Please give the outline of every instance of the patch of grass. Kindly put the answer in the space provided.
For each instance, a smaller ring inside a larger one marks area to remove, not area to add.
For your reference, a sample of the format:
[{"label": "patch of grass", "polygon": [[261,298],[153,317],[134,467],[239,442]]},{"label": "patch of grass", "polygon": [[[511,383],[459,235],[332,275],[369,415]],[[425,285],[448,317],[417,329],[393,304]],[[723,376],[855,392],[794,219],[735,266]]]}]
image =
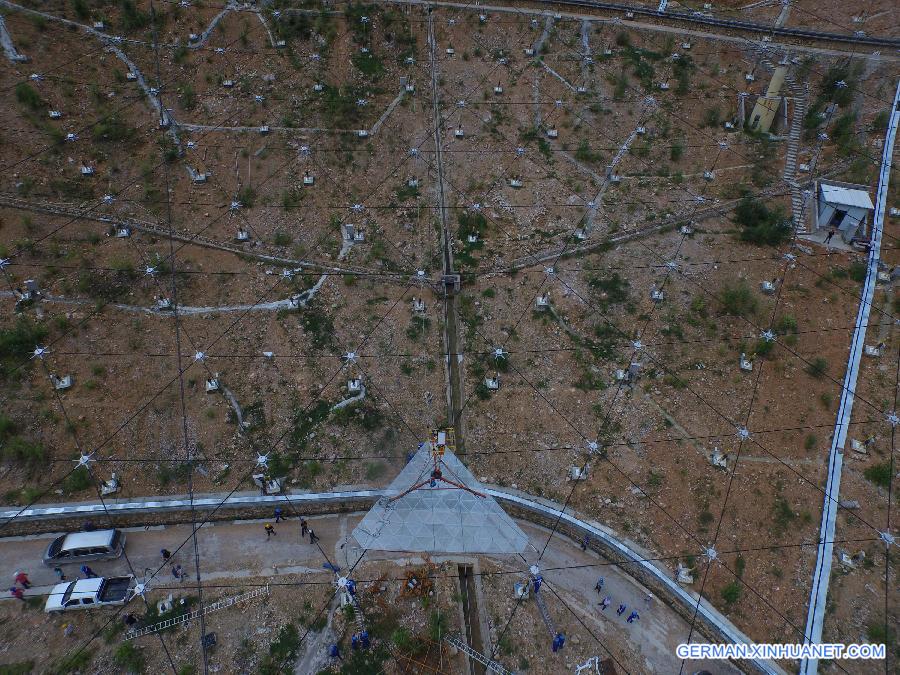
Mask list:
[{"label": "patch of grass", "polygon": [[878,486],[887,489],[890,485],[892,476],[890,460],[885,462],[867,467],[864,471],[864,475],[866,479]]},{"label": "patch of grass", "polygon": [[299,451],[305,448],[306,443],[310,435],[316,429],[330,416],[331,405],[327,401],[319,400],[315,406],[308,411],[302,410],[297,411],[294,416],[293,427],[289,435],[289,447],[293,450]]},{"label": "patch of grass", "polygon": [[86,467],[80,466],[73,471],[63,482],[63,489],[66,494],[71,494],[81,492],[92,487],[93,483],[90,473]]},{"label": "patch of grass", "polygon": [[610,277],[603,277],[595,275],[591,275],[587,278],[588,286],[598,292],[600,302],[607,304],[613,304],[622,303],[628,300],[629,294],[628,290],[629,286],[628,280],[622,277],[615,271]]},{"label": "patch of grass", "polygon": [[368,480],[373,481],[377,480],[383,476],[386,470],[386,466],[380,462],[374,462],[372,463],[367,463],[366,466],[365,475]]},{"label": "patch of grass", "polygon": [[237,194],[237,199],[242,206],[249,208],[254,206],[257,195],[256,190],[249,185],[246,185],[239,190]]},{"label": "patch of grass", "polygon": [[896,639],[896,631],[892,630],[883,623],[870,622],[867,627],[867,636],[871,644],[884,644],[890,646]]},{"label": "patch of grass", "polygon": [[402,653],[409,656],[421,656],[427,649],[427,645],[424,641],[417,639],[404,627],[400,627],[394,631],[391,636],[391,640],[397,649]]},{"label": "patch of grass", "polygon": [[93,657],[93,651],[89,649],[81,649],[70,655],[66,655],[60,660],[56,662],[47,669],[47,673],[51,675],[67,675],[71,673],[78,673],[85,672]]},{"label": "patch of grass", "polygon": [[24,363],[28,362],[36,345],[40,344],[48,335],[48,330],[44,325],[35,323],[26,318],[20,318],[12,327],[0,330],[0,374],[5,377],[12,375],[14,371],[21,372],[18,367]]},{"label": "patch of grass", "polygon": [[300,323],[307,336],[309,336],[314,347],[321,349],[328,347],[333,343],[334,327],[331,317],[327,314],[316,304],[312,304],[300,313]]},{"label": "patch of grass", "polygon": [[820,379],[824,377],[827,371],[827,361],[822,357],[815,357],[809,364],[806,371],[809,375],[817,379]]},{"label": "patch of grass", "polygon": [[776,498],[773,510],[773,516],[777,533],[782,534],[787,530],[796,517],[795,513],[784,497],[780,496]]},{"label": "patch of grass", "polygon": [[17,102],[34,111],[40,110],[45,104],[38,91],[27,82],[19,82],[15,88],[15,95]]},{"label": "patch of grass", "polygon": [[293,243],[293,239],[290,234],[281,230],[279,230],[274,233],[273,238],[273,245],[278,246],[284,247],[289,246]]},{"label": "patch of grass", "polygon": [[171,483],[180,484],[186,483],[191,472],[192,468],[189,462],[176,461],[168,463],[161,463],[157,469],[156,478],[159,485],[165,487]]},{"label": "patch of grass", "polygon": [[384,67],[380,59],[371,52],[367,53],[357,52],[351,59],[353,64],[362,74],[371,79],[378,79],[384,72]]},{"label": "patch of grass", "polygon": [[430,638],[435,642],[439,643],[447,633],[449,620],[446,614],[440,610],[436,610],[431,612],[428,623],[428,630]]},{"label": "patch of grass", "polygon": [[142,653],[133,642],[125,642],[118,647],[115,652],[113,658],[114,663],[125,672],[132,673],[139,673],[143,672],[145,664],[145,660]]},{"label": "patch of grass", "polygon": [[727,283],[724,287],[721,293],[720,299],[722,303],[722,312],[729,315],[741,317],[747,317],[752,315],[756,312],[758,304],[757,299],[749,285],[743,279],[735,282]]},{"label": "patch of grass", "polygon": [[741,586],[737,581],[733,581],[722,589],[721,596],[728,606],[732,605],[740,599],[741,595]]},{"label": "patch of grass", "polygon": [[867,268],[866,264],[860,261],[853,261],[849,267],[848,274],[850,278],[858,283],[864,282],[867,274]]}]

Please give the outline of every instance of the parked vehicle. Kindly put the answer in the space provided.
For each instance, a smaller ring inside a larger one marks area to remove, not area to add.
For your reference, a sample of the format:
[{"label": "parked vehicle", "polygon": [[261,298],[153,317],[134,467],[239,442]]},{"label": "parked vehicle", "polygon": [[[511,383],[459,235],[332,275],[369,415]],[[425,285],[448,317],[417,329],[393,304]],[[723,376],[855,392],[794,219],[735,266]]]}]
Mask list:
[{"label": "parked vehicle", "polygon": [[124,551],[126,538],[124,533],[116,529],[71,533],[57,538],[48,547],[43,558],[44,565],[56,565],[68,563],[78,563],[95,560],[113,559],[121,556]]},{"label": "parked vehicle", "polygon": [[128,601],[134,578],[133,574],[119,577],[100,577],[76,580],[55,585],[49,594],[45,607],[45,612],[58,612],[102,606],[113,606],[124,605]]}]

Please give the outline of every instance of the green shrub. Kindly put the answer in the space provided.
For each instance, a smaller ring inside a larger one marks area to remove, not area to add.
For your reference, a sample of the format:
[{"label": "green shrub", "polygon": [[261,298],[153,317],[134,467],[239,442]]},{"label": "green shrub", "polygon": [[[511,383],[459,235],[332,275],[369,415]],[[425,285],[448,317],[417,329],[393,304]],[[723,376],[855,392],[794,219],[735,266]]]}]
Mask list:
[{"label": "green shrub", "polygon": [[429,635],[434,642],[439,643],[447,633],[449,620],[446,614],[439,610],[434,610],[429,617]]},{"label": "green shrub", "polygon": [[610,277],[602,277],[594,275],[589,276],[587,280],[589,286],[602,294],[600,300],[605,304],[612,304],[621,303],[627,301],[629,294],[628,292],[629,284],[628,280],[622,277],[615,271]]},{"label": "green shrub", "polygon": [[126,31],[141,29],[149,25],[149,15],[137,9],[133,0],[121,0],[120,5],[122,10],[120,20],[121,27]]},{"label": "green shrub", "polygon": [[884,462],[867,467],[864,471],[865,478],[878,486],[886,489],[889,488],[892,478],[891,464],[889,460]]},{"label": "green shrub", "polygon": [[724,587],[721,593],[723,600],[729,605],[731,605],[738,601],[741,595],[741,586],[736,580]]},{"label": "green shrub", "polygon": [[708,127],[717,128],[721,123],[721,113],[718,106],[714,106],[705,110],[703,117],[703,125]]},{"label": "green shrub", "polygon": [[240,189],[237,194],[237,199],[241,204],[243,206],[249,208],[254,206],[257,194],[255,190],[251,186],[247,185]]},{"label": "green shrub", "polygon": [[77,17],[83,21],[90,18],[90,11],[88,6],[86,0],[72,0],[72,7],[75,12]]},{"label": "green shrub", "polygon": [[293,239],[289,233],[279,230],[274,233],[273,239],[273,244],[276,246],[280,246],[285,247],[290,245],[293,243]]},{"label": "green shrub", "polygon": [[393,632],[391,636],[391,640],[399,651],[410,656],[421,656],[427,649],[427,645],[425,641],[417,639],[404,627],[400,627]]},{"label": "green shrub", "polygon": [[41,444],[30,441],[18,436],[16,436],[6,441],[0,450],[0,455],[4,460],[20,464],[32,469],[46,461],[47,455],[47,451]]},{"label": "green shrub", "polygon": [[773,510],[775,515],[773,515],[776,527],[776,531],[780,534],[784,532],[796,517],[795,513],[784,497],[780,496],[776,498],[775,504]]},{"label": "green shrub", "polygon": [[36,346],[40,344],[48,334],[47,328],[41,324],[36,324],[25,318],[21,318],[10,328],[0,329],[0,372],[4,376],[9,376],[16,368],[24,363],[32,354]]},{"label": "green shrub", "polygon": [[86,466],[79,466],[63,481],[63,489],[65,493],[70,494],[79,492],[89,489],[93,484],[91,475]]},{"label": "green shrub", "polygon": [[752,197],[745,197],[738,204],[735,210],[734,221],[742,227],[741,239],[754,244],[776,246],[790,239],[792,229],[790,221],[785,217],[782,209],[778,206],[770,208],[759,200]]},{"label": "green shrub", "polygon": [[32,110],[38,110],[45,104],[36,89],[26,82],[21,82],[16,85],[15,90],[16,101]]},{"label": "green shrub", "polygon": [[864,282],[867,274],[867,265],[859,260],[852,262],[848,271],[849,277],[854,281],[860,283]]},{"label": "green shrub", "polygon": [[270,646],[270,655],[279,662],[292,661],[296,657],[300,642],[300,636],[297,628],[293,623],[289,623],[281,628],[275,640]]},{"label": "green shrub", "polygon": [[47,669],[48,675],[68,675],[74,673],[78,673],[87,672],[87,666],[91,662],[93,655],[92,650],[82,648],[69,655],[66,655]]},{"label": "green shrub", "polygon": [[757,299],[749,285],[743,280],[726,284],[721,293],[720,298],[722,305],[722,312],[729,315],[743,317],[747,317],[755,313],[757,309]]},{"label": "green shrub", "polygon": [[125,642],[118,647],[114,653],[113,660],[115,664],[128,673],[139,673],[143,671],[145,663],[144,657],[141,651],[137,648],[133,642]]},{"label": "green shrub", "polygon": [[808,374],[817,379],[823,378],[827,371],[827,360],[821,357],[815,357],[809,364],[806,370]]},{"label": "green shrub", "polygon": [[384,475],[386,468],[384,464],[380,462],[376,462],[372,463],[367,463],[365,474],[367,479],[371,481],[377,480]]},{"label": "green shrub", "polygon": [[0,441],[3,441],[15,432],[17,428],[16,423],[10,418],[0,413]]}]

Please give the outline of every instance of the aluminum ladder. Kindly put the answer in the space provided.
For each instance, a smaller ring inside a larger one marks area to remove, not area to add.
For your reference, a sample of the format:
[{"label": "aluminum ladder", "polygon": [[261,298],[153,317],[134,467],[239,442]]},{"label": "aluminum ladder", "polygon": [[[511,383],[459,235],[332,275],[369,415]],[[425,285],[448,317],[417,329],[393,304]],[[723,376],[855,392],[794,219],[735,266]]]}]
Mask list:
[{"label": "aluminum ladder", "polygon": [[502,675],[515,675],[514,673],[506,669],[499,663],[470,647],[460,636],[454,635],[445,635],[444,640],[449,644],[455,647],[472,659],[484,665],[488,671]]},{"label": "aluminum ladder", "polygon": [[264,587],[258,588],[241,595],[224,599],[185,614],[159,622],[125,634],[123,639],[127,641],[144,635],[151,634],[208,614],[260,596],[269,594],[269,587],[267,583]]},{"label": "aluminum ladder", "polygon": [[534,593],[535,600],[542,618],[552,638],[556,638],[557,631],[544,601],[542,594],[539,591]]}]

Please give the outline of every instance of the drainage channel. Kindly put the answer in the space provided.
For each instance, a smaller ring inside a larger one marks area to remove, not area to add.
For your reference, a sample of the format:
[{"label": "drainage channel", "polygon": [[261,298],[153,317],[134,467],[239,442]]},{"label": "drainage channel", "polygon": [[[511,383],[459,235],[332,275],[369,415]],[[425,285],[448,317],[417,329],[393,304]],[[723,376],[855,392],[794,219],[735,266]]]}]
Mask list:
[{"label": "drainage channel", "polygon": [[[475,585],[475,578],[472,566],[460,564],[458,570],[466,640],[468,645],[477,652],[485,653],[480,627],[479,615]],[[472,659],[468,659],[468,672],[472,675],[485,675],[486,670],[484,665]]]}]

